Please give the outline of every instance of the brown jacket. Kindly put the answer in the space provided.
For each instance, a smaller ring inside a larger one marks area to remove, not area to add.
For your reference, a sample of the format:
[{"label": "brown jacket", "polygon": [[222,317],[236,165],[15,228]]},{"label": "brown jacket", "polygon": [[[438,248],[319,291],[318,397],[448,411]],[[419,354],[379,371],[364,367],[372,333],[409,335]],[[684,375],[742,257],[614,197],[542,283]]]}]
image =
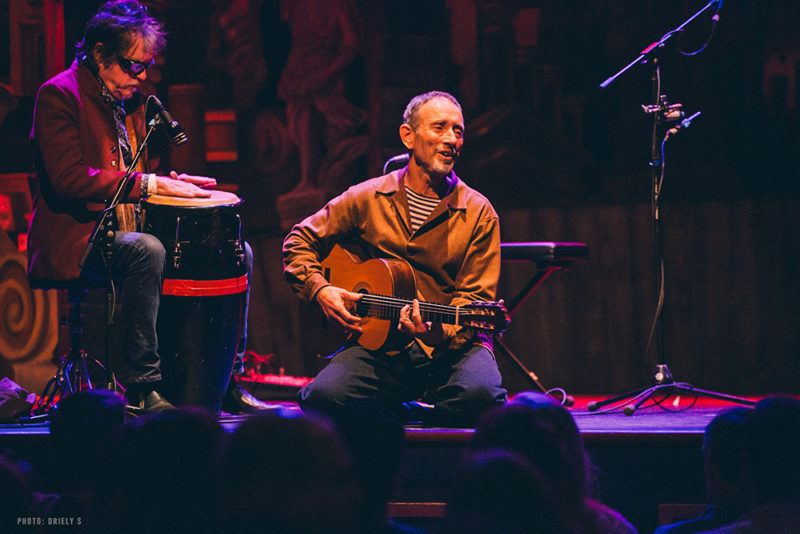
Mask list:
[{"label": "brown jacket", "polygon": [[[70,68],[44,83],[39,90],[36,100],[31,138],[35,153],[36,175],[34,195],[34,211],[30,222],[28,241],[28,268],[30,277],[60,280],[75,278],[79,275],[78,262],[105,201],[112,197],[125,172],[119,170],[119,147],[112,110],[101,94],[100,83],[85,65],[74,62]],[[137,173],[128,200],[136,201],[141,185],[141,173]],[[137,132],[142,129],[142,111],[140,105],[132,115]]]},{"label": "brown jacket", "polygon": [[[500,233],[497,213],[485,197],[465,184],[452,173],[456,184],[419,229],[412,233],[407,197],[403,179],[406,169],[400,169],[382,177],[374,178],[354,186],[332,200],[322,209],[295,226],[283,243],[284,271],[287,279],[301,298],[312,301],[318,290],[329,284],[321,272],[320,260],[326,257],[335,244],[358,244],[369,257],[405,259],[415,271],[417,295],[420,300],[458,306],[477,300],[494,300],[500,273]],[[468,344],[480,343],[492,349],[488,337],[445,325],[446,341],[439,349],[459,349]]]}]

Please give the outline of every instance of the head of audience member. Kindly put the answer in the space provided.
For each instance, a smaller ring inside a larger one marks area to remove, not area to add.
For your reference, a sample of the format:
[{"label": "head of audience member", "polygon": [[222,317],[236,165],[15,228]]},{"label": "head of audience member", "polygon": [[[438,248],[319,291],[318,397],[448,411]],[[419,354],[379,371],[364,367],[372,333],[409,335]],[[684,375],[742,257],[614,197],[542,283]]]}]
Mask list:
[{"label": "head of audience member", "polygon": [[510,449],[525,456],[546,475],[570,508],[582,508],[588,492],[589,476],[589,462],[581,436],[572,416],[566,409],[549,396],[532,392],[524,392],[517,395],[508,404],[493,409],[485,414],[476,428],[472,446],[474,450],[498,447]]},{"label": "head of audience member", "polygon": [[346,448],[332,422],[320,416],[308,416],[295,411],[278,411],[252,416],[238,427],[228,442],[221,459],[216,486],[219,527],[232,532],[263,532],[265,528],[274,532],[299,532],[314,534],[366,531],[359,523],[363,497]]},{"label": "head of audience member", "polygon": [[397,478],[401,465],[405,440],[405,429],[397,414],[383,403],[373,399],[366,399],[348,404],[348,409],[331,415],[343,439],[353,462],[354,471],[364,492],[366,520],[373,522],[377,528],[388,521],[386,514],[386,505],[394,493]]},{"label": "head of audience member", "polygon": [[800,501],[800,454],[800,400],[786,396],[767,397],[758,402],[753,410],[752,417],[748,427],[746,474],[751,492],[751,502],[754,506],[771,503],[791,503]]},{"label": "head of audience member", "polygon": [[593,467],[574,419],[567,409],[550,396],[529,391],[518,394],[508,403],[486,414],[476,429],[473,447],[477,449],[495,447],[504,447],[522,454],[546,477],[552,488],[554,497],[564,508],[571,521],[584,532],[610,534],[633,534],[637,530],[618,512],[593,498]]},{"label": "head of audience member", "polygon": [[550,481],[541,470],[520,453],[500,448],[491,448],[477,451],[471,455],[453,484],[441,533],[486,533],[521,534],[525,533],[548,534],[568,534],[580,531],[570,521],[568,516],[554,492]]},{"label": "head of audience member", "polygon": [[744,479],[745,449],[747,427],[752,415],[752,409],[744,407],[736,407],[724,411],[715,416],[705,429],[703,448],[707,498],[707,503],[733,510],[741,509],[744,505],[746,484]]},{"label": "head of audience member", "polygon": [[62,399],[50,415],[50,437],[57,462],[63,489],[86,490],[94,475],[93,471],[96,466],[96,456],[99,449],[106,440],[126,422],[126,404],[124,398],[119,394],[108,390],[92,389],[79,391]]},{"label": "head of audience member", "polygon": [[127,532],[201,532],[209,530],[213,517],[213,467],[218,456],[219,446],[224,433],[214,414],[203,409],[191,407],[160,412],[131,421],[123,427],[116,438],[108,442],[103,464],[104,470],[99,477],[94,492],[91,522],[96,526],[101,525],[106,531]]},{"label": "head of audience member", "polygon": [[[17,518],[33,520],[41,515],[37,509],[35,496],[30,486],[30,482],[27,474],[20,464],[0,454],[0,524],[18,526]],[[33,532],[40,531],[36,526],[30,527]],[[30,528],[27,524],[21,528]]]}]

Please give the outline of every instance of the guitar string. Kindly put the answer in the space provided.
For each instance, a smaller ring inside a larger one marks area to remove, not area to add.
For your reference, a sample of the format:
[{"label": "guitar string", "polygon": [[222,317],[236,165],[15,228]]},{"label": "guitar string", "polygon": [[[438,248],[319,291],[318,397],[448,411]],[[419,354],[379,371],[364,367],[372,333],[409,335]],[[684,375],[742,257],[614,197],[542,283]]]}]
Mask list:
[{"label": "guitar string", "polygon": [[[485,319],[500,318],[496,313],[484,314],[476,314],[476,317],[470,317],[470,311],[477,309],[469,306],[464,308],[420,301],[421,312],[427,314],[429,318],[436,319],[440,322],[458,325],[464,325],[470,328],[490,332],[497,330],[496,321],[489,320],[478,321],[478,317]],[[365,315],[383,319],[397,319],[399,315],[399,310],[406,305],[410,305],[413,301],[395,297],[376,294],[364,294],[358,304],[366,304],[367,308]],[[437,312],[425,308],[441,308]]]},{"label": "guitar string", "polygon": [[[365,294],[361,300],[370,303],[370,301],[375,304],[381,305],[386,307],[399,309],[407,305],[411,305],[413,300],[402,299],[387,296],[372,294]],[[426,302],[419,302],[421,311],[454,315],[458,307]]]},{"label": "guitar string", "polygon": [[[479,310],[484,309],[479,306],[465,305],[467,306],[455,306],[419,301],[420,309],[434,310],[438,309],[441,313],[463,313],[475,310]],[[388,306],[398,307],[400,308],[412,304],[412,300],[404,299],[376,294],[363,294],[362,300],[371,301]]]},{"label": "guitar string", "polygon": [[[419,302],[421,312],[435,316],[456,318],[472,315],[476,315],[484,317],[494,314],[484,314],[475,312],[482,309],[478,307],[459,307],[427,302]],[[412,301],[410,300],[376,294],[364,294],[360,302],[363,302],[372,309],[378,307],[378,312],[400,311],[398,310],[407,305],[411,305]]]}]

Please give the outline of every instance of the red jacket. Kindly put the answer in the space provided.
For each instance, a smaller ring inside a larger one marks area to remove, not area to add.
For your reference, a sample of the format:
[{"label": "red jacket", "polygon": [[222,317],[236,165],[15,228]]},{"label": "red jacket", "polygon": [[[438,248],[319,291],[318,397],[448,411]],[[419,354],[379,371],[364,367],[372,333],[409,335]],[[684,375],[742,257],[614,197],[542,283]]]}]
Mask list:
[{"label": "red jacket", "polygon": [[[36,174],[33,215],[30,222],[28,240],[28,269],[30,278],[63,280],[79,277],[78,263],[106,200],[112,197],[124,173],[120,168],[119,146],[111,106],[102,96],[100,83],[86,66],[76,61],[68,69],[44,83],[39,90],[35,104],[33,126],[30,136],[34,146]],[[138,198],[141,185],[141,173],[136,172],[128,200],[133,202]],[[137,132],[142,130],[142,106],[138,105],[131,115]]]}]

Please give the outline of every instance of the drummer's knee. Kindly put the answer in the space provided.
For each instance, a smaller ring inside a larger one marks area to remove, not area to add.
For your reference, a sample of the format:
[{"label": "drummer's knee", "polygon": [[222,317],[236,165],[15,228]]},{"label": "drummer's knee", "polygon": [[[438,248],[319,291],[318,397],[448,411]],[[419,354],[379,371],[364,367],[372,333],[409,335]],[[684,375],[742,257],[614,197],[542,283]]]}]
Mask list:
[{"label": "drummer's knee", "polygon": [[144,233],[131,232],[124,236],[122,239],[135,249],[135,261],[148,266],[157,272],[163,269],[166,254],[165,249],[161,241],[153,235]]},{"label": "drummer's knee", "polygon": [[166,254],[165,249],[161,241],[157,238],[149,234],[143,234],[144,238],[142,244],[143,250],[146,255],[154,265],[163,265],[165,260]]}]

